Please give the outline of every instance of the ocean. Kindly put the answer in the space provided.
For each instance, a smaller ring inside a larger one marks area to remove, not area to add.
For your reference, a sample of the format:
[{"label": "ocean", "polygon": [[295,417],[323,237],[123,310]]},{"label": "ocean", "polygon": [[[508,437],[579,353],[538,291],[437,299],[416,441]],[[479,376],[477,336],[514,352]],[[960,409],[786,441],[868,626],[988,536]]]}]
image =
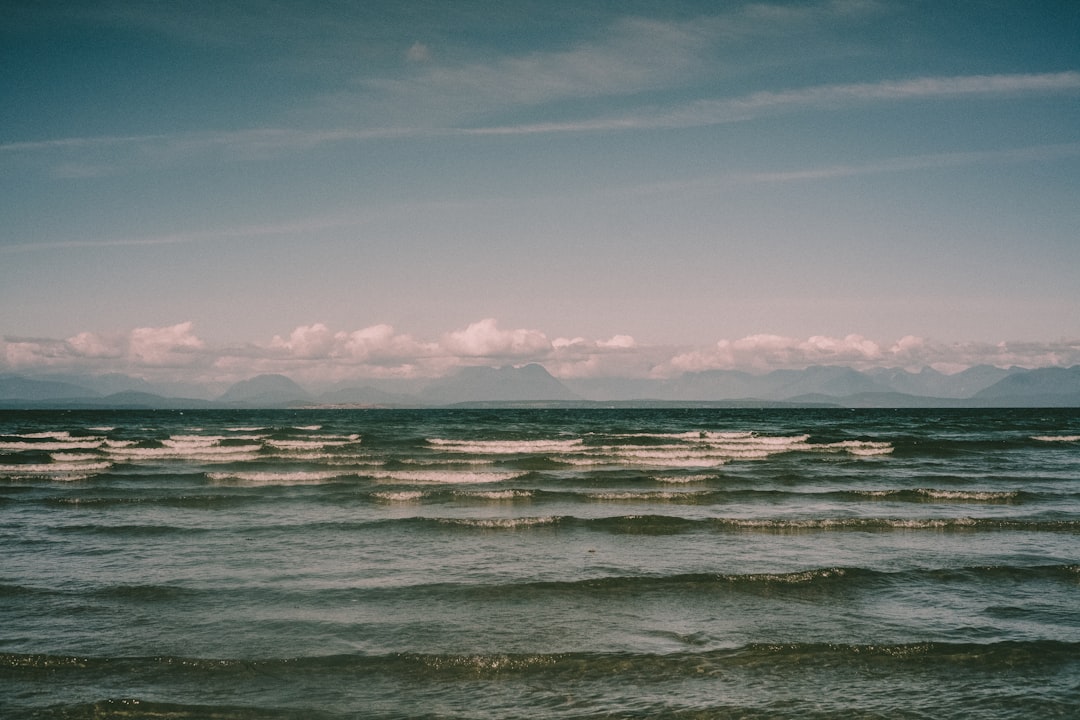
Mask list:
[{"label": "ocean", "polygon": [[0,718],[1074,718],[1080,716],[1080,409],[989,410],[615,409],[160,411],[0,411]]}]

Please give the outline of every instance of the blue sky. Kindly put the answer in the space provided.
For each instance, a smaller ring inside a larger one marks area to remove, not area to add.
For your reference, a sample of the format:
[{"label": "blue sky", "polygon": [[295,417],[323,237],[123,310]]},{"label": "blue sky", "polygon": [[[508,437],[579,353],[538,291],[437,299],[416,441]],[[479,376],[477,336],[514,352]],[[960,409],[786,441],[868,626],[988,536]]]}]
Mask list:
[{"label": "blue sky", "polygon": [[0,38],[0,372],[117,371],[146,376],[220,380],[278,370],[306,380],[439,375],[462,365],[541,362],[558,375],[663,375],[721,367],[759,369],[829,363],[958,369],[976,363],[1068,366],[1080,361],[1080,5],[1072,1],[572,2],[126,2],[7,3]]}]

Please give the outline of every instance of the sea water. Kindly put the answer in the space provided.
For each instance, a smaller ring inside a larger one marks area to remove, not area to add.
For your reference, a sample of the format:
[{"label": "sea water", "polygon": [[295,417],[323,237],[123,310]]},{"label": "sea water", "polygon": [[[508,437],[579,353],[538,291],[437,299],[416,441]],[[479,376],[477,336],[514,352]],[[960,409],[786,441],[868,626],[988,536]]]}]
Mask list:
[{"label": "sea water", "polygon": [[0,718],[652,718],[1072,718],[1080,715],[1080,411],[1076,410],[741,410],[701,409],[169,411],[0,412]]}]

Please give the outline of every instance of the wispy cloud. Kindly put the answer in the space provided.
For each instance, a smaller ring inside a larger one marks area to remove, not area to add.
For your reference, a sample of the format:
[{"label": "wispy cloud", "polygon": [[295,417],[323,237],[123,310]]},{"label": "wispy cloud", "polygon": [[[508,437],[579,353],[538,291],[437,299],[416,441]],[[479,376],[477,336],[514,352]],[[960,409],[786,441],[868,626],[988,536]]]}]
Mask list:
[{"label": "wispy cloud", "polygon": [[328,229],[350,227],[362,224],[369,219],[369,215],[353,211],[343,213],[306,217],[291,222],[246,224],[205,231],[168,233],[152,235],[125,237],[84,238],[14,243],[0,245],[0,255],[9,254],[79,248],[128,247],[146,247],[242,240],[266,237],[289,236],[302,236]]},{"label": "wispy cloud", "polygon": [[934,153],[888,158],[861,164],[839,164],[762,172],[736,172],[677,181],[662,182],[612,190],[613,193],[640,195],[697,192],[714,192],[725,187],[768,184],[808,182],[865,176],[985,164],[989,165],[1034,162],[1050,162],[1080,155],[1080,142],[965,152]]},{"label": "wispy cloud", "polygon": [[857,104],[979,97],[1008,96],[1024,93],[1056,93],[1080,91],[1080,71],[1067,71],[1058,73],[928,77],[872,83],[836,84],[780,91],[763,91],[733,98],[701,99],[675,107],[651,107],[617,115],[565,122],[548,122],[473,128],[466,132],[479,135],[497,135],[667,129],[695,127],[749,121],[766,115],[809,109],[843,110]]},{"label": "wispy cloud", "polygon": [[[492,136],[609,132],[688,128],[749,121],[772,114],[821,109],[837,112],[860,104],[909,102],[918,100],[1008,97],[1018,94],[1080,93],[1080,71],[1058,73],[933,77],[874,83],[827,85],[781,91],[766,91],[732,98],[699,100],[673,107],[650,106],[616,115],[577,120],[469,127],[414,126],[305,129],[301,128],[254,128],[250,130],[159,135],[80,137],[0,144],[0,154],[46,154],[56,160],[56,172],[71,176],[93,177],[130,168],[164,166],[201,157],[219,163],[222,159],[249,160],[306,150],[332,143],[362,143],[414,137]],[[461,80],[422,81],[453,89],[448,94],[475,105],[475,95],[465,91],[468,84],[481,92],[516,97],[518,102],[536,102],[565,94],[597,92],[601,87],[629,89],[639,82],[646,84],[649,73],[626,72],[622,77],[596,69],[567,78],[552,70],[551,82],[530,80],[530,88],[513,88],[513,82],[499,76],[507,71],[490,70],[488,80],[472,76],[471,71],[453,71]],[[971,162],[960,154],[952,162]],[[513,74],[529,75],[525,70],[515,70]],[[949,162],[948,156],[940,155],[939,161]],[[579,62],[576,58],[564,61],[569,64]],[[90,157],[78,163],[72,158]],[[903,170],[901,160],[893,166]],[[843,167],[830,172],[844,173]]]},{"label": "wispy cloud", "polygon": [[680,85],[703,71],[703,53],[711,39],[694,23],[671,23],[638,18],[625,18],[618,21],[595,38],[566,49],[504,56],[477,62],[461,64],[426,65],[412,74],[394,79],[366,79],[359,84],[390,105],[412,111],[421,105],[444,120],[512,107],[533,106],[567,99],[621,96]]}]

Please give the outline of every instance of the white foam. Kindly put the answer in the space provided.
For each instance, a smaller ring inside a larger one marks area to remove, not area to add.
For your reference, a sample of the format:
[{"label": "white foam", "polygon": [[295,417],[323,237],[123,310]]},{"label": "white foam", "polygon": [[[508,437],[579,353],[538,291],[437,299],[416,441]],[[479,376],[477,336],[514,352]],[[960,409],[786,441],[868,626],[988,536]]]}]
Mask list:
[{"label": "white foam", "polygon": [[1042,435],[1044,436],[1031,436],[1033,440],[1044,442],[1076,442],[1080,441],[1080,435],[1074,435],[1052,436]]},{"label": "white foam", "polygon": [[904,491],[900,490],[856,490],[853,494],[874,498],[894,497],[899,495]]},{"label": "white foam", "polygon": [[427,494],[423,491],[388,491],[372,493],[372,497],[386,502],[403,503],[408,503],[420,501]]},{"label": "white foam", "polygon": [[256,471],[246,471],[244,472],[219,472],[207,473],[207,478],[214,482],[227,483],[237,483],[249,485],[288,485],[319,484],[342,476],[340,472],[326,471],[319,472],[305,471],[284,472]]},{"label": "white foam", "polygon": [[178,448],[203,448],[216,445],[225,438],[221,436],[187,435],[176,435],[161,441],[164,446]]},{"label": "white foam", "polygon": [[429,471],[425,470],[415,471],[388,471],[373,473],[364,473],[379,481],[386,482],[424,483],[441,484],[465,484],[501,482],[521,477],[528,473],[521,471],[516,472],[452,471]]},{"label": "white foam", "polygon": [[224,461],[231,461],[241,456],[252,456],[262,449],[262,445],[217,446],[213,445],[193,445],[191,446],[181,446],[153,448],[124,447],[120,448],[107,448],[107,452],[111,455],[117,457],[139,459],[158,459],[181,458],[201,459],[210,458],[220,459]]},{"label": "white foam", "polygon": [[428,443],[448,452],[455,452],[481,454],[525,454],[563,452],[574,452],[580,450],[583,444],[583,439],[555,440],[491,440],[487,441],[477,440],[455,440],[435,438],[428,438]]},{"label": "white foam", "polygon": [[431,460],[415,458],[400,458],[396,461],[408,465],[415,465],[427,467],[466,467],[492,465],[498,462],[494,459],[475,459]]},{"label": "white foam", "polygon": [[271,447],[282,450],[298,450],[311,449],[315,450],[322,449],[327,443],[320,440],[267,440],[266,444]]},{"label": "white foam", "polygon": [[764,436],[753,433],[746,434],[726,434],[720,437],[713,438],[708,436],[704,439],[711,444],[722,446],[788,446],[804,444],[809,438],[809,434],[804,434],[792,436]]},{"label": "white foam", "polygon": [[87,438],[75,440],[52,442],[1,441],[0,442],[0,450],[14,450],[18,451],[27,450],[54,451],[98,449],[104,441],[99,438]]},{"label": "white foam", "polygon": [[843,450],[853,455],[864,456],[868,456],[883,455],[892,453],[894,449],[890,443],[886,442],[862,441],[842,441],[838,442],[816,445],[811,445],[810,449],[827,451],[836,450]]},{"label": "white foam", "polygon": [[523,517],[521,518],[487,518],[483,519],[453,518],[440,518],[438,521],[446,524],[461,525],[472,527],[494,529],[509,529],[547,525],[559,522],[557,517]]},{"label": "white foam", "polygon": [[670,484],[691,484],[705,482],[714,478],[716,476],[697,474],[699,475],[685,475],[665,477],[664,476],[652,477],[654,481]]},{"label": "white foam", "polygon": [[317,431],[322,429],[322,425],[308,425],[306,426],[295,426],[294,429],[302,431]]},{"label": "white foam", "polygon": [[534,493],[529,490],[510,489],[506,490],[486,491],[460,492],[455,494],[470,498],[498,501],[520,499],[533,497]]},{"label": "white foam", "polygon": [[919,489],[914,492],[920,495],[933,499],[954,500],[997,501],[1014,500],[1019,494],[1015,491],[988,491],[956,490]]},{"label": "white foam", "polygon": [[700,492],[666,491],[611,491],[588,493],[584,497],[596,501],[631,502],[680,501],[702,496],[706,493]]},{"label": "white foam", "polygon": [[76,473],[99,472],[109,469],[114,464],[105,460],[100,462],[62,462],[27,464],[8,464],[0,465],[0,475],[11,476],[20,476],[27,475],[34,476]]},{"label": "white foam", "polygon": [[628,438],[640,438],[669,439],[691,441],[727,440],[752,437],[756,434],[751,431],[717,432],[706,431],[689,431],[678,433],[637,433],[615,434],[607,437]]},{"label": "white foam", "polygon": [[101,459],[100,455],[93,453],[70,453],[56,452],[49,455],[55,462],[82,462],[97,461]]},{"label": "white foam", "polygon": [[69,438],[71,437],[70,432],[66,431],[44,431],[42,432],[36,432],[13,435],[15,437],[30,439],[57,439],[57,440]]}]

